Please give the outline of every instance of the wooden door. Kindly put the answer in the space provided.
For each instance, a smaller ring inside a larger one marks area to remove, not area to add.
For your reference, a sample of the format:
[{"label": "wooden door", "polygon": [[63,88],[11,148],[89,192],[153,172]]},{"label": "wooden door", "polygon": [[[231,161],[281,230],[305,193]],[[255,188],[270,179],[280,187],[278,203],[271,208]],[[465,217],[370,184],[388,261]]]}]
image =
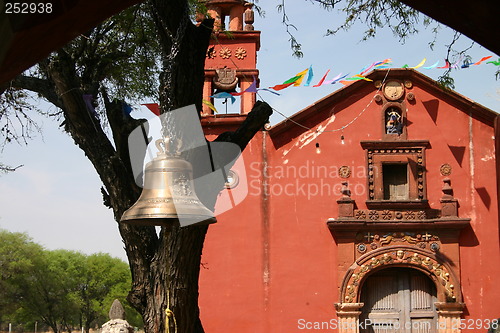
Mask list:
[{"label": "wooden door", "polygon": [[435,333],[437,315],[434,304],[436,300],[435,285],[425,274],[413,269],[401,268],[393,268],[383,270],[369,277],[362,287],[361,300],[364,304],[360,318],[360,331],[364,333]]}]

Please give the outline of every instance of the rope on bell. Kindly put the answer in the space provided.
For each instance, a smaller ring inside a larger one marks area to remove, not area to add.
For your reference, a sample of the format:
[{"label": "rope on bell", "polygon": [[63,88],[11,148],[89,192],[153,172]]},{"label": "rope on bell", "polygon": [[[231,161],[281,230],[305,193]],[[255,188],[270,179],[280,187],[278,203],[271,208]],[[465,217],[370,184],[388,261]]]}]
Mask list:
[{"label": "rope on bell", "polygon": [[177,324],[174,312],[170,309],[170,301],[169,292],[167,288],[167,307],[165,310],[166,318],[165,329],[165,333],[170,333],[170,318],[172,318],[174,323],[174,327],[175,327],[174,333],[177,333]]}]

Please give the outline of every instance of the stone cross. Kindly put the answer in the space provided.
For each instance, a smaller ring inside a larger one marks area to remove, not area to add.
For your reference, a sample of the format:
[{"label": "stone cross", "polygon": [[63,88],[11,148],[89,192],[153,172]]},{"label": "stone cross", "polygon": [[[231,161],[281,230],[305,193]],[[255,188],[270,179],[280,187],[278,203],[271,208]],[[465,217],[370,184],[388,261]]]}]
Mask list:
[{"label": "stone cross", "polygon": [[133,327],[125,320],[125,311],[122,305],[119,300],[115,299],[110,309],[109,314],[110,320],[103,325],[102,328],[101,333],[133,333],[134,331]]},{"label": "stone cross", "polygon": [[125,320],[125,311],[121,303],[118,299],[115,299],[113,302],[109,312],[109,319],[111,320],[116,319],[120,319]]}]

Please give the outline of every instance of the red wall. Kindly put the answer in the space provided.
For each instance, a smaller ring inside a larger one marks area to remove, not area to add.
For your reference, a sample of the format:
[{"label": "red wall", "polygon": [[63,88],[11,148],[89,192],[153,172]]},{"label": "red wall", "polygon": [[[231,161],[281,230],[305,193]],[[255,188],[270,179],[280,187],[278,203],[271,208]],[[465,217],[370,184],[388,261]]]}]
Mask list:
[{"label": "red wall", "polygon": [[[218,216],[218,223],[210,227],[204,250],[200,292],[201,317],[207,332],[300,332],[298,319],[323,322],[335,318],[334,303],[339,302],[339,281],[344,277],[337,274],[338,265],[351,265],[337,261],[337,246],[326,224],[326,219],[339,216],[336,200],[340,198],[340,178],[336,174],[339,166],[350,165],[352,172],[348,185],[359,209],[366,208],[366,155],[359,142],[363,140],[380,140],[382,136],[381,113],[382,105],[370,101],[377,90],[372,83],[364,83],[341,99],[342,92],[317,103],[297,117],[302,124],[313,129],[307,131],[297,126],[280,125],[268,132],[261,132],[253,139],[243,154],[249,188],[245,200],[234,208]],[[491,120],[481,118],[466,105],[463,98],[442,92],[417,80],[411,90],[415,96],[415,102],[407,104],[408,140],[429,140],[431,147],[426,151],[427,193],[431,208],[440,209],[442,181],[440,166],[446,162],[452,166],[451,180],[455,198],[459,200],[459,217],[471,218],[471,226],[462,231],[460,240],[461,284],[465,303],[464,318],[481,319],[499,318],[496,289],[500,283],[500,262],[498,208],[494,129]],[[345,126],[361,113],[360,117],[342,131],[328,132]],[[321,145],[321,155],[315,152],[316,141]],[[343,133],[345,144],[340,143]],[[227,128],[219,127],[217,133]]]}]

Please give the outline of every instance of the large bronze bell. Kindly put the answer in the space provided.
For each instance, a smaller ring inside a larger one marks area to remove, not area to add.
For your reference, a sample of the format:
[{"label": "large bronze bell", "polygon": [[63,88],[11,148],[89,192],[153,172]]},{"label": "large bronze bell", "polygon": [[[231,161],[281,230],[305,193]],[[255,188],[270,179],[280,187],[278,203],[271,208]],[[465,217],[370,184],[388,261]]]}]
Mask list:
[{"label": "large bronze bell", "polygon": [[169,155],[167,146],[168,141],[157,140],[156,144],[159,150],[156,157],[145,166],[143,190],[137,202],[124,212],[120,222],[136,225],[151,226],[164,226],[171,227],[174,223],[182,226],[208,224],[216,222],[214,214],[202,204],[195,193],[194,188],[191,163],[177,156]]}]

